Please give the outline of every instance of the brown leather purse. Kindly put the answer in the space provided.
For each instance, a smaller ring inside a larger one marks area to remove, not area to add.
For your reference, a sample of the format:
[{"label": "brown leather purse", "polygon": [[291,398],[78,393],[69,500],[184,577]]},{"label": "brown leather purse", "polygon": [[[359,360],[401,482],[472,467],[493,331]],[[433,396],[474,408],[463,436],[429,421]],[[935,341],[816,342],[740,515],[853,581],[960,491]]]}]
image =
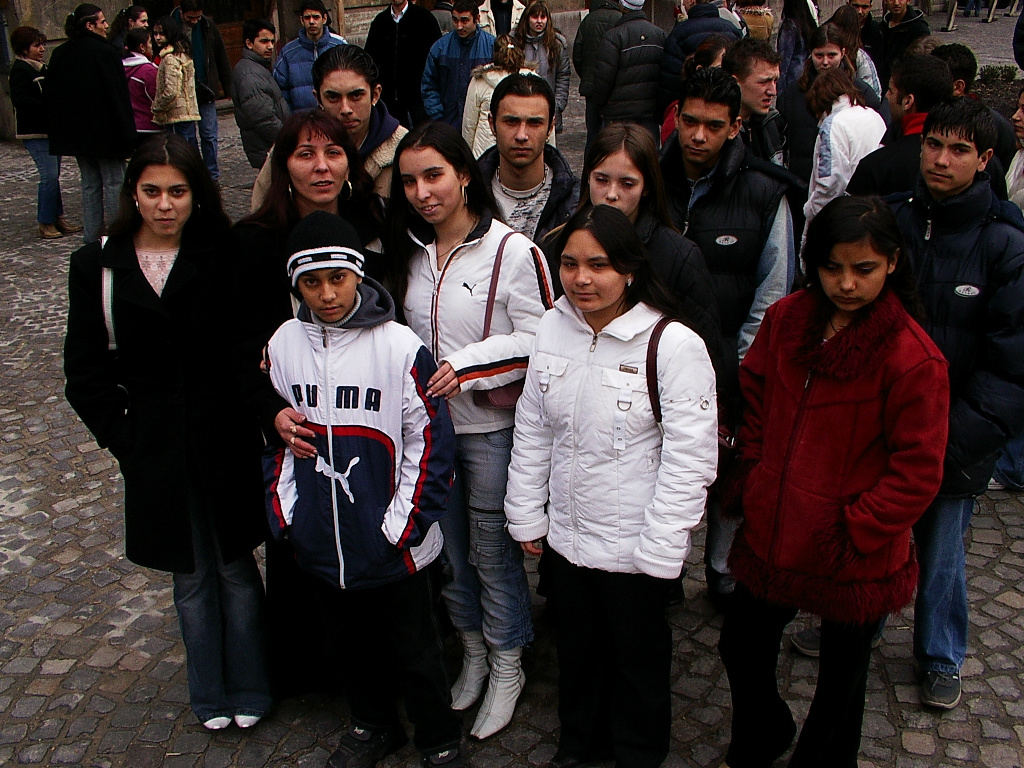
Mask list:
[{"label": "brown leather purse", "polygon": [[[508,384],[491,389],[473,391],[473,402],[478,406],[495,409],[514,410],[518,400],[523,391],[525,378],[521,378]],[[483,337],[485,340],[489,336],[501,264],[504,250],[507,241],[515,232],[509,232],[502,238],[496,254],[491,277],[484,319]]]}]

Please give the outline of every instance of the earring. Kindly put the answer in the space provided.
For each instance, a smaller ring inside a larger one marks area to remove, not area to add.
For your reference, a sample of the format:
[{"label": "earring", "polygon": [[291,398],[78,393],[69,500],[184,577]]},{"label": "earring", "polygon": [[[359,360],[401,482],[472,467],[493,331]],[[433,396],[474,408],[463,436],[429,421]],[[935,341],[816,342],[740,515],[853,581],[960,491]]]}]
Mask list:
[{"label": "earring", "polygon": [[288,194],[290,199],[292,199],[294,195],[293,188],[290,182],[288,185]]},{"label": "earring", "polygon": [[345,195],[343,196],[339,195],[339,200],[343,201],[343,202],[351,200],[353,193],[353,187],[351,181],[348,179],[346,179],[344,185]]},{"label": "earring", "polygon": [[464,205],[468,206],[468,197],[467,186],[462,186],[462,194]]},{"label": "earring", "polygon": [[627,288],[632,286],[633,282],[633,278],[629,276],[626,280],[626,286]]},{"label": "earring", "polygon": [[140,206],[139,203],[137,199],[135,199],[134,201],[137,209],[137,211],[141,212]]}]

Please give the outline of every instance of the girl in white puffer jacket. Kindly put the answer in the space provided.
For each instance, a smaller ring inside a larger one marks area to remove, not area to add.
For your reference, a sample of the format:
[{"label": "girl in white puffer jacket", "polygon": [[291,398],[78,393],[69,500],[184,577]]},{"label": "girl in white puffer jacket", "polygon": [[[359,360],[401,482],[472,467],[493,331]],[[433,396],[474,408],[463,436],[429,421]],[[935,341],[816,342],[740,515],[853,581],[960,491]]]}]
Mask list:
[{"label": "girl in white puffer jacket", "polygon": [[[615,208],[601,204],[573,215],[556,242],[565,295],[542,317],[517,414],[505,507],[510,533],[530,554],[540,554],[540,540],[546,538],[558,636],[560,743],[554,761],[599,761],[613,755],[618,765],[658,767],[665,758],[669,747],[671,634],[663,612],[669,583],[679,576],[717,468],[717,417],[715,376],[706,348],[698,335],[681,323],[671,322],[651,341],[663,318],[674,314],[669,297],[654,280],[642,246],[626,216]],[[656,373],[648,367],[649,351],[656,355]],[[647,383],[651,374],[657,377],[653,393]],[[660,426],[654,415],[658,407],[663,415]]]}]

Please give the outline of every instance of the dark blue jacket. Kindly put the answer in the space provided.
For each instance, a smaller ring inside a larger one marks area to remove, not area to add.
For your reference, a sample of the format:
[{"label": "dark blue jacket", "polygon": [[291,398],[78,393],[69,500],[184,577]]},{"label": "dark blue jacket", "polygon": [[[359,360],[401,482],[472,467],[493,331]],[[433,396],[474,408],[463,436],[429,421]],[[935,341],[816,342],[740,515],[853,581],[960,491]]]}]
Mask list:
[{"label": "dark blue jacket", "polygon": [[298,37],[283,47],[274,68],[273,75],[292,112],[317,107],[317,102],[312,85],[312,66],[316,59],[327,50],[336,46],[346,44],[345,39],[332,33],[326,27],[319,40],[315,43],[308,38],[304,29],[300,30]]},{"label": "dark blue jacket", "polygon": [[678,92],[681,82],[681,74],[684,61],[710,34],[723,34],[737,41],[744,35],[742,29],[732,22],[722,17],[716,4],[710,2],[695,4],[688,13],[688,18],[676,24],[666,39],[659,78],[659,104],[662,109],[678,97]]},{"label": "dark blue jacket", "polygon": [[467,92],[473,68],[491,63],[493,55],[494,36],[478,27],[476,32],[467,39],[460,38],[454,30],[440,38],[431,48],[424,67],[422,82],[423,104],[430,119],[444,121],[460,131]]},{"label": "dark blue jacket", "polygon": [[969,497],[983,492],[990,477],[999,451],[1008,440],[1024,432],[1024,286],[1024,219],[1015,205],[996,199],[986,174],[979,174],[969,190],[942,201],[935,201],[919,179],[915,192],[890,197],[916,278],[926,317],[922,325],[948,359],[950,382],[950,418],[942,494]]}]

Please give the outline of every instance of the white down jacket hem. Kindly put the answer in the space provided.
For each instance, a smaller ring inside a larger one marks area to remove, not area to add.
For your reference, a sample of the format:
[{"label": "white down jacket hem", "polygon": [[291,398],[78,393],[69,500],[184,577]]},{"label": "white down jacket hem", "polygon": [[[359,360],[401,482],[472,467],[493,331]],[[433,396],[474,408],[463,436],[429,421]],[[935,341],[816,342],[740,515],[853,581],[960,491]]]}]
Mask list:
[{"label": "white down jacket hem", "polygon": [[540,322],[522,396],[518,404],[505,507],[510,535],[519,542],[547,537],[547,544],[575,565],[612,572],[641,573],[666,579],[678,577],[690,548],[690,532],[702,518],[708,486],[715,480],[717,465],[717,414],[714,373],[704,344],[695,333],[678,322],[667,326],[658,348],[658,388],[663,417],[662,427],[655,422],[647,388],[646,365],[648,341],[661,314],[642,303],[610,322],[596,337],[578,310],[563,296]]}]

